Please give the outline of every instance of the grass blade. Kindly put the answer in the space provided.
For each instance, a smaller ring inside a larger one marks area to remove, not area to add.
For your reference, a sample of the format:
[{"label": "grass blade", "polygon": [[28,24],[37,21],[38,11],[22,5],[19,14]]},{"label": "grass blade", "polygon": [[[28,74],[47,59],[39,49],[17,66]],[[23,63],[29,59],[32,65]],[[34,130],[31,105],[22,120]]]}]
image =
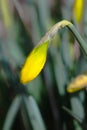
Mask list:
[{"label": "grass blade", "polygon": [[3,130],[11,130],[11,127],[13,123],[19,109],[21,102],[21,96],[16,96],[11,105],[9,109],[4,123]]},{"label": "grass blade", "polygon": [[28,98],[25,96],[23,97],[26,108],[27,112],[31,122],[31,124],[33,128],[33,130],[46,130],[45,125],[41,116],[40,112],[36,103],[33,97],[31,96]]}]

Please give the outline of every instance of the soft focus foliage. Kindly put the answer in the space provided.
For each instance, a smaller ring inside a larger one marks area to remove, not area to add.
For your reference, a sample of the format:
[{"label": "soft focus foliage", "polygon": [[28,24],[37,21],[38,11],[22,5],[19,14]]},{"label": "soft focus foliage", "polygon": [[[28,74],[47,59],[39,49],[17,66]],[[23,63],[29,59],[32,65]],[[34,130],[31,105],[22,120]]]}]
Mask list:
[{"label": "soft focus foliage", "polygon": [[[87,0],[0,0],[0,130],[87,130],[87,93],[86,86],[87,60],[85,54],[87,55],[87,6]],[[64,18],[74,25],[75,29],[73,30],[71,25],[68,30],[67,21],[65,26],[64,23]],[[74,35],[72,35],[71,31],[77,30]],[[63,23],[59,24],[62,19]],[[45,36],[42,40],[42,38],[45,34]],[[50,42],[50,47],[48,46]],[[80,34],[82,37],[81,39]]]}]

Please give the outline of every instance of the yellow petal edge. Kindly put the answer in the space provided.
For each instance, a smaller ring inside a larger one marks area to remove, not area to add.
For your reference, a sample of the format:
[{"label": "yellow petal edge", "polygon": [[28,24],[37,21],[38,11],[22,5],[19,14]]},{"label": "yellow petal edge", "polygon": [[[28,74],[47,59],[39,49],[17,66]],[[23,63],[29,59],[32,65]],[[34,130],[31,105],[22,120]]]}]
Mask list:
[{"label": "yellow petal edge", "polygon": [[37,45],[31,52],[27,58],[24,64],[20,73],[20,81],[23,85],[24,84],[31,81],[35,78],[36,78],[43,68],[46,61],[47,53],[49,42],[49,40],[45,41],[44,43],[40,44]]}]

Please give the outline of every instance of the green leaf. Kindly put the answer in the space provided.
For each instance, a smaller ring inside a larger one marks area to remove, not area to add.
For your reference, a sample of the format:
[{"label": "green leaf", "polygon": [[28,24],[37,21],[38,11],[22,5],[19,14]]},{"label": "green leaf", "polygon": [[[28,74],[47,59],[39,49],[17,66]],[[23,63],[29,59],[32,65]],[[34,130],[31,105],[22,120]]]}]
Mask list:
[{"label": "green leaf", "polygon": [[33,97],[31,96],[29,96],[29,98],[25,96],[23,97],[25,106],[30,120],[33,130],[46,130],[45,125],[44,123],[41,115],[38,107]]},{"label": "green leaf", "polygon": [[9,109],[4,123],[3,130],[11,130],[12,125],[16,116],[19,109],[20,108],[21,100],[22,99],[20,95],[16,96],[11,105]]},{"label": "green leaf", "polygon": [[81,124],[82,123],[82,119],[79,117],[74,113],[66,107],[65,106],[61,107],[70,115],[77,121],[79,121],[77,122]]}]

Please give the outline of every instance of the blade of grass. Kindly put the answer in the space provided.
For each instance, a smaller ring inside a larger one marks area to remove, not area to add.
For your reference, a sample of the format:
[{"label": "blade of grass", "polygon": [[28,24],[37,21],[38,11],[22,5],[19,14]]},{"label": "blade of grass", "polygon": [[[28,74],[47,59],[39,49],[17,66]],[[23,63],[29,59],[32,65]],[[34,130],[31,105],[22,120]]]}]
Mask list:
[{"label": "blade of grass", "polygon": [[65,85],[66,85],[68,80],[67,77],[67,73],[65,69],[65,67],[63,63],[62,58],[60,54],[59,52],[58,54],[57,48],[53,48],[52,47],[51,52],[53,63],[54,70],[56,82],[57,84],[58,93],[59,91],[60,95],[64,96],[65,94]]},{"label": "blade of grass", "polygon": [[82,119],[80,118],[75,114],[67,108],[65,106],[61,107],[70,115],[80,124],[82,124]]},{"label": "blade of grass", "polygon": [[6,118],[4,122],[3,129],[1,130],[11,130],[11,127],[13,123],[18,111],[20,107],[21,102],[22,100],[20,99],[22,99],[20,95],[16,96],[11,105],[8,111]]},{"label": "blade of grass", "polygon": [[46,130],[45,125],[44,123],[41,115],[38,107],[33,97],[31,95],[29,98],[25,96],[23,96],[24,103],[27,111],[27,113],[29,117],[31,124],[33,128],[33,130]]}]

